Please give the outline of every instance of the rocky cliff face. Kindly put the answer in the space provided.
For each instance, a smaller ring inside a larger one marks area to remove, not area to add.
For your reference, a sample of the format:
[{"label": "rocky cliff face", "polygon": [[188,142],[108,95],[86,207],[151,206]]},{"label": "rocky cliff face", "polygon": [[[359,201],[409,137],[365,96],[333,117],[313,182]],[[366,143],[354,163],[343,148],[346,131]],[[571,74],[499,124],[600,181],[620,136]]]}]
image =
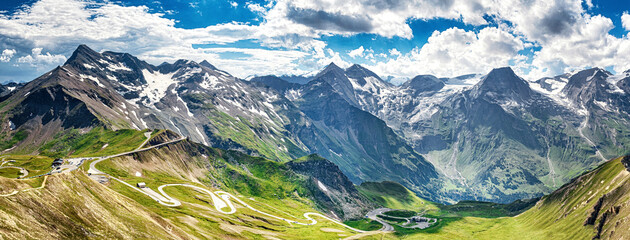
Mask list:
[{"label": "rocky cliff face", "polygon": [[309,177],[308,188],[315,193],[314,197],[321,206],[322,209],[330,209],[338,217],[342,219],[357,219],[362,218],[367,212],[376,207],[376,205],[360,195],[355,186],[343,173],[336,165],[329,161],[316,155],[310,155],[287,163],[290,169],[298,173]]}]

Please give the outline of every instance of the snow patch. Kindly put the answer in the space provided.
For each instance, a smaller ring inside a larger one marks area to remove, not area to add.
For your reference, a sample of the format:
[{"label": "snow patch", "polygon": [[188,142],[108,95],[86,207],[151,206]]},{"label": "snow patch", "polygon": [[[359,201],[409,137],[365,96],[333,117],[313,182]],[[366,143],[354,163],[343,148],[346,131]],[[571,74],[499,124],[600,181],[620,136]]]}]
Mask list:
[{"label": "snow patch", "polygon": [[195,128],[196,132],[200,135],[203,141],[204,145],[208,146],[208,143],[206,141],[204,136],[198,128],[196,125]]},{"label": "snow patch", "polygon": [[610,112],[612,112],[612,109],[609,107],[607,102],[600,101],[594,100],[594,103],[597,105],[603,110]]},{"label": "snow patch", "polygon": [[158,71],[153,72],[153,73],[148,70],[144,69],[142,73],[144,77],[147,82],[147,86],[142,90],[141,94],[141,98],[145,96],[149,98],[150,104],[154,104],[162,99],[166,94],[166,92],[171,85],[176,84],[176,82],[173,78],[174,73],[163,74]]},{"label": "snow patch", "polygon": [[626,77],[626,74],[620,74],[622,75],[617,75],[611,76],[606,79],[607,83],[609,83],[611,89],[606,90],[610,93],[623,94],[625,94],[625,91],[617,86],[617,83],[621,80]]},{"label": "snow patch", "polygon": [[107,68],[108,70],[116,72],[117,71],[127,71],[131,72],[133,70],[129,68],[122,63],[117,63],[115,64],[108,64]]},{"label": "snow patch", "polygon": [[293,101],[298,99],[301,98],[302,93],[301,89],[295,90],[297,89],[290,89],[285,93],[285,97],[290,100]]},{"label": "snow patch", "polygon": [[318,186],[322,191],[327,192],[329,191],[325,185],[318,180],[317,181]]},{"label": "snow patch", "polygon": [[183,135],[181,131],[177,126],[172,120],[173,119],[169,119],[170,122],[178,132],[182,137]]},{"label": "snow patch", "polygon": [[190,111],[188,107],[186,102],[184,102],[182,98],[178,95],[176,95],[178,100],[182,102],[186,111],[188,116],[190,117],[194,117],[194,116]]},{"label": "snow patch", "polygon": [[105,88],[105,86],[100,82],[98,78],[93,76],[89,75],[80,74],[81,80],[88,79],[93,81],[100,87]]}]

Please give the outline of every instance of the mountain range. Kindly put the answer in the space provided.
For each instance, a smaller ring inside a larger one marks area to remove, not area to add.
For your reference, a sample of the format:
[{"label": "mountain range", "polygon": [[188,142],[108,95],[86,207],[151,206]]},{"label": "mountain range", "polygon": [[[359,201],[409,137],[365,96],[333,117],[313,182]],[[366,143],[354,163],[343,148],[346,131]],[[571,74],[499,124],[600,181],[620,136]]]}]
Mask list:
[{"label": "mountain range", "polygon": [[625,145],[629,138],[628,111],[629,72],[615,75],[602,69],[595,68],[530,82],[519,77],[509,68],[497,68],[484,75],[475,74],[449,78],[420,75],[398,86],[390,84],[368,69],[355,64],[345,70],[332,63],[310,79],[291,82],[276,76],[255,77],[248,81],[237,78],[205,61],[200,63],[184,60],[153,66],[127,53],[97,52],[82,44],[63,65],[22,86],[2,86],[10,91],[1,105],[3,139],[17,143],[2,150],[11,153],[39,153],[46,142],[80,132],[92,132],[95,126],[107,129],[167,129],[208,146],[234,150],[283,163],[310,154],[317,154],[333,162],[355,185],[367,181],[396,181],[424,198],[443,203],[452,203],[462,200],[481,200],[507,203],[517,199],[538,197],[550,192],[587,170],[610,158],[627,154]]},{"label": "mountain range", "polygon": [[0,234],[12,238],[128,238],[186,239],[297,238],[301,239],[366,238],[480,238],[552,239],[619,238],[627,235],[627,206],[630,165],[626,145],[630,138],[629,112],[630,70],[616,75],[596,67],[533,81],[522,79],[510,67],[496,68],[486,74],[473,74],[449,78],[419,75],[396,87],[368,69],[356,64],[344,69],[332,63],[311,77],[265,76],[239,79],[205,61],[180,60],[155,66],[126,53],[97,52],[81,44],[64,64],[29,82],[0,85]]}]

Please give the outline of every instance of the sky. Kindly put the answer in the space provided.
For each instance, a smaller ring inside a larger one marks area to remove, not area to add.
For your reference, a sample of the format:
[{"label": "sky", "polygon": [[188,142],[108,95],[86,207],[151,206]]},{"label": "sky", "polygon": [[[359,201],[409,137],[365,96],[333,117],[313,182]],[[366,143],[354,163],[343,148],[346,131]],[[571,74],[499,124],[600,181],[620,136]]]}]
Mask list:
[{"label": "sky", "polygon": [[153,65],[183,59],[198,61],[205,60],[237,77],[246,78],[258,75],[312,75],[332,62],[342,67],[361,64],[393,83],[399,83],[420,74],[450,77],[474,73],[486,73],[496,67],[510,66],[525,79],[532,80],[592,67],[601,67],[618,74],[630,68],[630,1],[598,0],[276,0],[188,0],[157,1],[137,0],[3,0],[0,4],[0,82],[29,81],[65,62],[79,44],[85,44],[97,51],[128,52]]}]

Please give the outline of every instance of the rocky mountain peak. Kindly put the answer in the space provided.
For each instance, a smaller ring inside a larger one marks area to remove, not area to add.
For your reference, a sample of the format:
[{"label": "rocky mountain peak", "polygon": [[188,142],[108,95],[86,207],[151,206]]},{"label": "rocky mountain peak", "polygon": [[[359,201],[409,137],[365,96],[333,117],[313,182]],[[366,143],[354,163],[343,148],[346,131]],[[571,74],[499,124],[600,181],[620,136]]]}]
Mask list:
[{"label": "rocky mountain peak", "polygon": [[353,64],[353,65],[345,70],[345,73],[349,76],[347,77],[358,78],[373,77],[382,81],[375,73],[364,67],[358,64]]},{"label": "rocky mountain peak", "polygon": [[161,73],[169,73],[174,72],[180,69],[189,68],[200,67],[201,65],[193,61],[189,60],[180,59],[172,63],[166,63],[166,62],[159,65],[158,68]]},{"label": "rocky mountain peak", "polygon": [[402,84],[401,87],[410,89],[414,90],[418,92],[435,91],[442,89],[446,85],[443,81],[434,76],[430,75],[419,75]]},{"label": "rocky mountain peak", "polygon": [[328,73],[332,73],[336,75],[342,75],[344,74],[344,70],[338,66],[333,62],[332,62],[327,66],[320,72],[314,77],[316,78],[328,74]]},{"label": "rocky mountain peak", "polygon": [[87,64],[100,61],[98,59],[102,59],[102,55],[88,47],[87,45],[82,44],[77,47],[77,48],[66,62],[64,65],[71,65],[76,66],[84,64]]},{"label": "rocky mountain peak", "polygon": [[207,61],[205,60],[204,60],[200,63],[199,63],[200,65],[208,68],[212,70],[218,70],[218,69]]},{"label": "rocky mountain peak", "polygon": [[496,95],[511,98],[516,97],[522,100],[529,98],[532,91],[527,82],[515,74],[513,70],[509,67],[505,67],[501,68],[495,68],[482,79],[472,90],[473,96],[482,96],[492,92],[492,95]]},{"label": "rocky mountain peak", "polygon": [[570,93],[576,91],[577,89],[581,89],[590,84],[589,83],[594,81],[596,82],[602,80],[604,80],[612,74],[605,70],[600,68],[593,68],[584,70],[578,72],[569,77],[568,82],[562,91]]},{"label": "rocky mountain peak", "polygon": [[329,69],[341,69],[340,67],[333,62],[332,62],[326,66],[324,70]]},{"label": "rocky mountain peak", "polygon": [[568,82],[562,90],[563,92],[568,98],[577,103],[583,105],[593,99],[606,99],[612,94],[623,93],[626,86],[624,86],[623,81],[619,81],[618,83],[621,87],[615,85],[608,82],[609,77],[613,76],[613,74],[601,68],[593,68],[589,69],[583,70],[572,75],[568,80]]}]

